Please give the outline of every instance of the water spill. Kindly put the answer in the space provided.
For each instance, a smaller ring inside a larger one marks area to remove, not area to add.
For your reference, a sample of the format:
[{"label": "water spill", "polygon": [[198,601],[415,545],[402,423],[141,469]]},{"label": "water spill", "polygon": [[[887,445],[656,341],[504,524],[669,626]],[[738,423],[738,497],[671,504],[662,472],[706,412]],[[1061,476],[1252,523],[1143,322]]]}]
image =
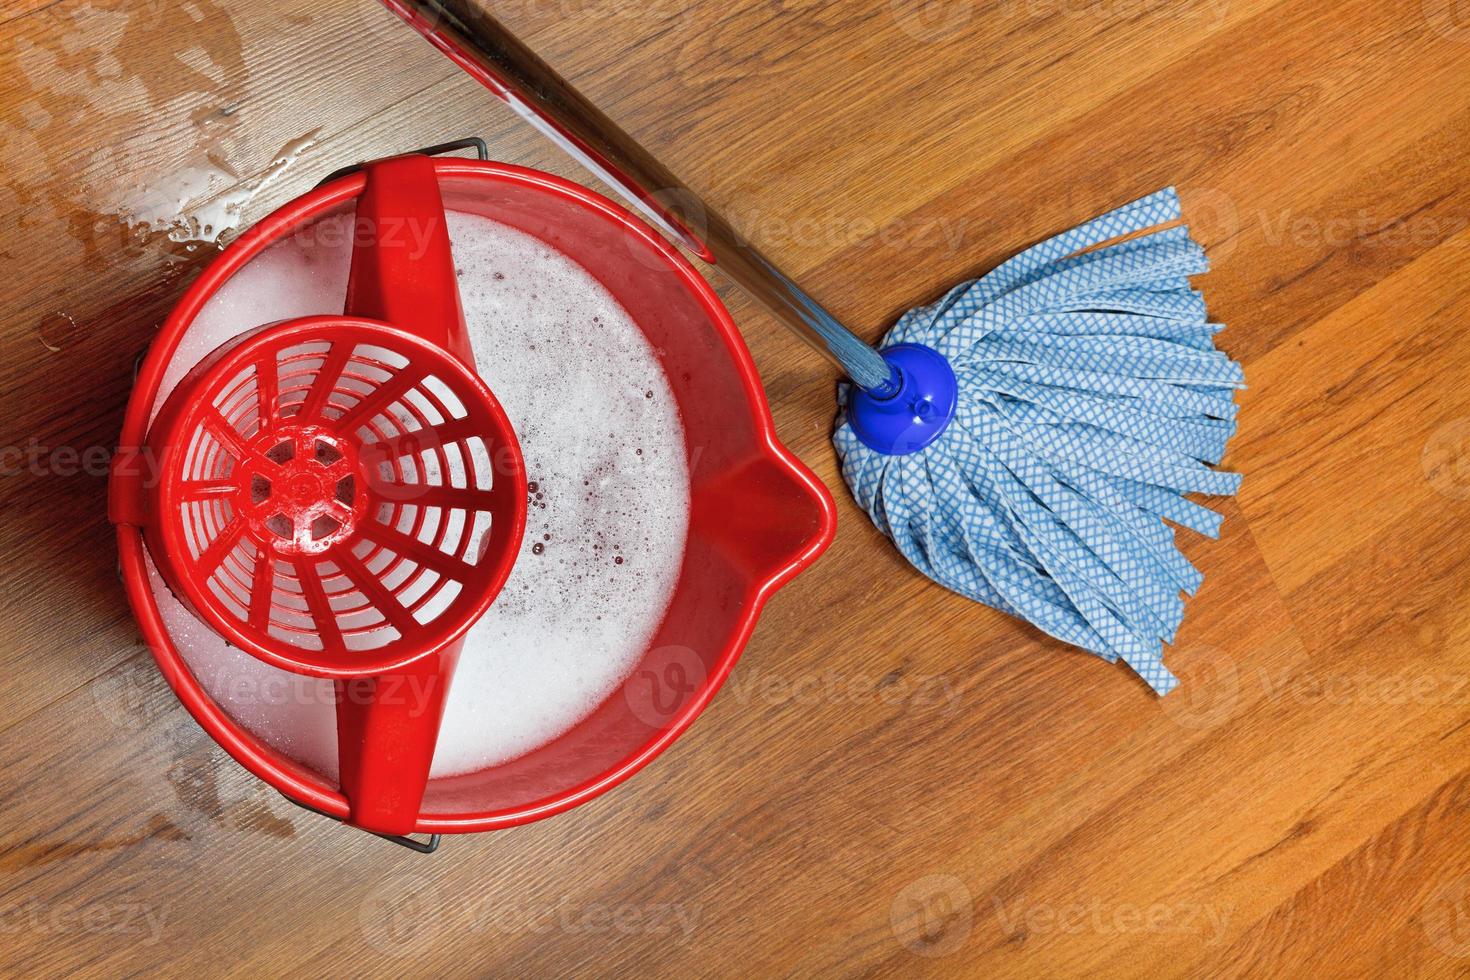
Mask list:
[{"label": "water spill", "polygon": [[143,243],[161,235],[173,242],[188,245],[223,245],[239,227],[247,208],[261,191],[279,179],[303,153],[316,145],[321,130],[316,129],[286,143],[274,156],[269,166],[256,177],[241,183],[235,170],[211,163],[206,151],[206,165],[185,167],[160,180],[151,182],[121,203],[116,216]]},{"label": "water spill", "polygon": [[42,318],[37,324],[35,330],[40,341],[51,353],[58,353],[80,340],[85,332],[72,315],[64,311],[57,311]]},{"label": "water spill", "polygon": [[[212,203],[215,194],[240,181],[232,160],[232,116],[249,87],[245,53],[227,4],[216,0],[140,4],[132,0],[95,0],[52,5],[16,19],[7,28],[0,56],[0,257],[26,257],[52,268],[71,268],[78,273],[52,292],[57,297],[139,259],[169,276],[198,262],[189,254],[212,242],[229,222],[229,207]],[[198,146],[161,157],[162,133],[192,118]],[[157,172],[163,159],[178,160],[183,164],[162,183],[146,189],[130,183],[133,175]],[[55,317],[46,316],[38,330],[48,348],[72,333]],[[181,200],[210,202],[205,211],[184,222],[166,210]],[[0,295],[0,307],[36,298],[21,283],[11,283]],[[137,226],[122,219],[140,214]]]}]

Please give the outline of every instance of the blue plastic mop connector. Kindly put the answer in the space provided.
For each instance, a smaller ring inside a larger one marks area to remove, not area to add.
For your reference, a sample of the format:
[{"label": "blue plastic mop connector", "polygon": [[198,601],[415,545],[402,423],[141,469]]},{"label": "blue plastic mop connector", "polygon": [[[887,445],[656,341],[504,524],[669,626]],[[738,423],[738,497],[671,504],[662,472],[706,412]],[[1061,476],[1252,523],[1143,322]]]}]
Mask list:
[{"label": "blue plastic mop connector", "polygon": [[849,421],[854,432],[866,446],[884,455],[903,455],[919,451],[929,445],[945,431],[956,411],[958,388],[955,373],[946,359],[932,348],[916,344],[898,344],[879,352],[898,377],[898,392],[882,399],[860,389],[854,392],[847,407]]}]

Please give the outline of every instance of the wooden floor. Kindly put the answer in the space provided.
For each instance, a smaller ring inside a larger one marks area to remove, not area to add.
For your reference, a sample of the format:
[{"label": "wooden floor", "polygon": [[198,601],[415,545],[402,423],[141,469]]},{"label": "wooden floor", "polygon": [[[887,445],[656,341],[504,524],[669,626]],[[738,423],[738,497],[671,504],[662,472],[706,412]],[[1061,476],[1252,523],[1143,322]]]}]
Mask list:
[{"label": "wooden floor", "polygon": [[714,276],[760,365],[782,437],[838,494],[840,533],[826,558],[775,598],[727,688],[684,739],[633,781],[573,812],[511,832],[453,839],[426,859],[296,809],[227,758],[176,703],[141,645],[118,583],[101,473],[119,427],[135,356],[214,246],[342,164],[478,132],[501,159],[588,178],[369,0],[3,0],[0,4],[0,463],[0,974],[503,975],[1437,976],[1470,973],[1470,12],[1450,0],[507,0],[499,16],[857,328],[875,339],[899,313],[1042,237],[1172,182],[1216,265],[1202,284],[1250,383],[1227,464],[1247,475],[1220,540],[1185,544],[1208,577],[1167,660],[1185,684],[1161,702],[1130,675],[928,583],[906,565],[845,495],[831,450],[831,371]]}]

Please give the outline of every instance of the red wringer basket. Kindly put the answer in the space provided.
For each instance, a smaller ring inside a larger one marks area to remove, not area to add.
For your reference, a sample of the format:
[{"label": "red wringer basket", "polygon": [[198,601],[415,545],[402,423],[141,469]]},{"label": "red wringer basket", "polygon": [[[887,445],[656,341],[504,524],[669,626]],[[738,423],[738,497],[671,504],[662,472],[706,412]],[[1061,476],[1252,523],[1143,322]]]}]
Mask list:
[{"label": "red wringer basket", "polygon": [[526,484],[522,457],[509,419],[476,372],[461,309],[438,180],[429,157],[406,156],[369,164],[359,202],[345,315],[294,319],[259,328],[220,347],[195,367],[168,398],[147,436],[157,482],[112,496],[114,522],[141,526],[155,562],[174,593],[226,640],[277,668],[336,680],[340,771],[352,823],[381,834],[409,834],[418,818],[448,689],[464,634],[500,593],[518,552],[525,522]]}]

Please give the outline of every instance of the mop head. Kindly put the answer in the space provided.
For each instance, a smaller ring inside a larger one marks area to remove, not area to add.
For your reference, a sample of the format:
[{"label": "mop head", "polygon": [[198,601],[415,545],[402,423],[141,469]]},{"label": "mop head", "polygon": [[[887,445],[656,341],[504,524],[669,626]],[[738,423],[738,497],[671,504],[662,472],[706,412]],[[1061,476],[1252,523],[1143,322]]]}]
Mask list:
[{"label": "mop head", "polygon": [[1110,660],[1121,658],[1160,695],[1178,684],[1162,662],[1161,642],[1172,642],[1183,615],[1182,594],[1196,591],[1203,577],[1177,550],[1169,522],[1215,537],[1222,518],[1185,494],[1233,495],[1241,476],[1214,470],[1235,427],[1234,389],[1244,387],[1241,367],[1216,350],[1203,299],[1187,279],[1208,270],[1204,251],[1181,225],[1104,246],[1181,218],[1178,195],[1168,188],[1012,257],[985,277],[956,287],[936,303],[904,314],[882,345],[923,344],[946,357],[959,387],[954,417],[933,442],[913,453],[887,456],[863,442],[848,419],[853,386],[842,384],[835,442],[849,488],[874,522],[922,573],[955,592],[1029,621],[1050,635]]}]

